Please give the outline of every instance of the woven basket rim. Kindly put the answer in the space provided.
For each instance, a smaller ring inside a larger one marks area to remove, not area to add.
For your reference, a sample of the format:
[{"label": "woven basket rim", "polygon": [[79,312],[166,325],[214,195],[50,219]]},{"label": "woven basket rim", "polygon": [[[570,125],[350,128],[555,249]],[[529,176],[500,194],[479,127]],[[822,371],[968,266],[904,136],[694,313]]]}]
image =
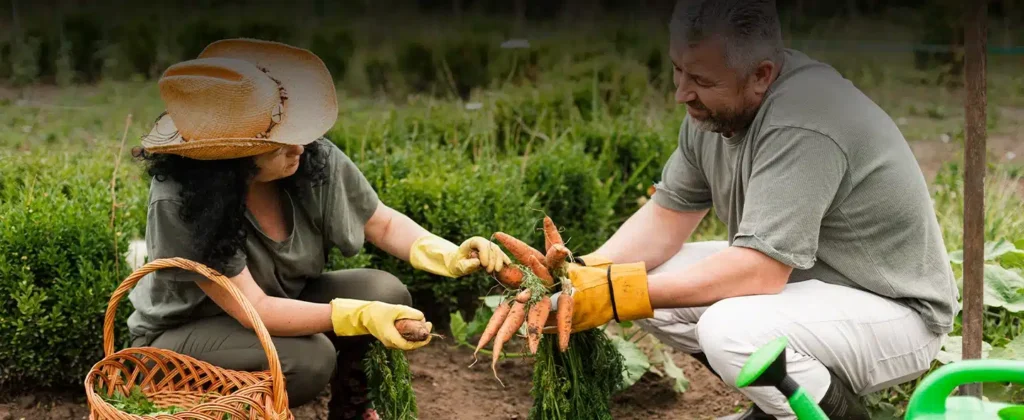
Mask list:
[{"label": "woven basket rim", "polygon": [[[248,376],[258,382],[252,384],[240,385],[238,389],[224,394],[216,394],[218,399],[245,394],[247,388],[260,387],[265,381],[269,387],[269,396],[263,401],[255,401],[272,419],[294,419],[289,407],[279,358],[270,335],[258,314],[241,292],[226,277],[204,265],[184,258],[163,258],[147,263],[128,276],[116,289],[109,300],[104,322],[103,336],[104,356],[92,366],[86,375],[84,384],[91,415],[97,415],[96,410],[117,412],[134,419],[157,418],[150,416],[140,416],[124,413],[106,402],[96,389],[95,379],[114,374],[118,370],[108,363],[123,359],[130,354],[147,353],[154,354],[210,371],[225,373],[229,376]],[[242,371],[223,368],[187,355],[170,350],[149,346],[128,347],[114,352],[114,323],[117,305],[138,281],[147,274],[158,269],[175,267],[196,272],[208,278],[227,290],[240,305],[251,323],[268,358],[268,369],[260,371]],[[172,415],[159,415],[163,419],[187,418],[177,414],[190,415],[190,411],[186,410]],[[121,371],[122,374],[130,375],[133,373]]]}]

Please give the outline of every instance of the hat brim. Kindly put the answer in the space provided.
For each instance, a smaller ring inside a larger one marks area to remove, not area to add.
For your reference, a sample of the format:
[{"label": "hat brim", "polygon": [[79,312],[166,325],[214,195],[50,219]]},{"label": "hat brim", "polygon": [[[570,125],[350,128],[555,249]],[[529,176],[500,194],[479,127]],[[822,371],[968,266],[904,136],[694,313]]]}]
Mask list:
[{"label": "hat brim", "polygon": [[[207,46],[198,58],[220,57],[242,59],[266,70],[267,74],[279,82],[288,96],[283,105],[281,118],[263,138],[182,139],[169,115],[162,115],[149,134],[142,139],[142,147],[153,153],[165,153],[203,155],[211,159],[251,156],[273,150],[284,145],[303,145],[308,144],[323,136],[336,123],[338,112],[337,98],[332,76],[321,59],[307,50],[272,41],[241,38],[216,41]],[[208,147],[218,149],[217,153],[202,152],[198,149]]]}]

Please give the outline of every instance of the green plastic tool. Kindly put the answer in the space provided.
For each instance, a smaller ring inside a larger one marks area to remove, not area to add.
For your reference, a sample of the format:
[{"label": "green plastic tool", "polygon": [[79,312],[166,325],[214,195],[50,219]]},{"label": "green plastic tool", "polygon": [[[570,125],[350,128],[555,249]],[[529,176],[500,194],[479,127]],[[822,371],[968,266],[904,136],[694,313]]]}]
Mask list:
[{"label": "green plastic tool", "polygon": [[[916,388],[908,404],[905,420],[1024,420],[1024,406],[998,402],[986,401],[970,396],[949,396],[958,387],[964,384],[994,382],[1007,382],[1024,384],[1024,361],[984,359],[970,359],[941,366],[923,379]],[[739,374],[736,385],[741,388],[749,386],[773,386],[786,396],[797,418],[801,420],[830,420],[808,393],[787,374],[785,360],[785,351],[788,340],[784,337],[779,337],[761,348],[751,355]]]},{"label": "green plastic tool", "polygon": [[807,391],[801,387],[787,374],[785,352],[788,341],[786,337],[779,337],[753,353],[739,373],[737,380],[737,387],[741,388],[749,386],[772,386],[778,389],[787,399],[797,418],[801,420],[830,420]]}]

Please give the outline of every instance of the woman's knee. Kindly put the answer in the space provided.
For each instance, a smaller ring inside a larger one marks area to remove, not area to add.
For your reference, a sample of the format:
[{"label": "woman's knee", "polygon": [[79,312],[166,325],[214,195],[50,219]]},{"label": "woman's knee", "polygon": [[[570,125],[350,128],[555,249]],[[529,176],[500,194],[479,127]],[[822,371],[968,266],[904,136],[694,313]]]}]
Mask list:
[{"label": "woman's knee", "polygon": [[333,344],[323,333],[307,337],[290,337],[283,339],[274,339],[286,380],[286,388],[289,398],[289,404],[294,407],[302,405],[315,399],[327,386],[335,370],[337,357]]},{"label": "woman's knee", "polygon": [[370,300],[380,301],[393,304],[412,306],[412,297],[406,285],[396,276],[386,271],[369,269],[367,275],[372,276],[371,289],[369,293],[374,297]]},{"label": "woman's knee", "polygon": [[327,302],[334,298],[346,298],[390,303],[411,306],[412,302],[411,294],[401,280],[391,273],[381,270],[365,268],[334,271],[325,273],[316,281],[310,284],[300,297],[300,299],[323,302]]}]

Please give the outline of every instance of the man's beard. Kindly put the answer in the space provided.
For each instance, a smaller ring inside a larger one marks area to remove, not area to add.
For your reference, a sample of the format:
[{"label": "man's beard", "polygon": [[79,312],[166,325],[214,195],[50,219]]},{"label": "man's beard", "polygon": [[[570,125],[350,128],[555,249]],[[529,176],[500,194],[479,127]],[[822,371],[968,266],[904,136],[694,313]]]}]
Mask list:
[{"label": "man's beard", "polygon": [[698,119],[691,115],[691,122],[700,130],[731,135],[745,128],[753,120],[758,108],[745,103],[740,109],[731,108],[721,111],[711,111],[698,101],[688,105],[693,108],[702,111],[708,115],[704,120]]}]

